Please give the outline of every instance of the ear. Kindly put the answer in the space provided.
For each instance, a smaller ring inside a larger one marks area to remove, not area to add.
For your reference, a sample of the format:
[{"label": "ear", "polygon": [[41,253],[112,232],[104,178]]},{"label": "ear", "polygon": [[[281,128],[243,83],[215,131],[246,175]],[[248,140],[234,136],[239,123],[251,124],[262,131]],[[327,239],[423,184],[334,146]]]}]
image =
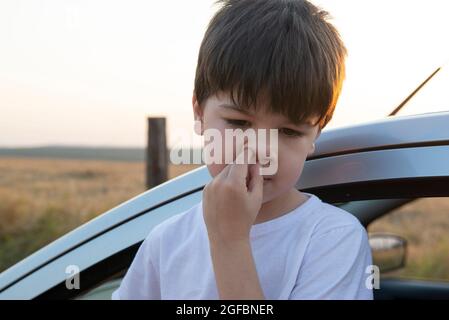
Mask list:
[{"label": "ear", "polygon": [[321,133],[321,128],[319,128],[316,136],[315,141],[318,139]]},{"label": "ear", "polygon": [[195,92],[193,92],[192,101],[193,110],[194,118],[194,132],[199,135],[203,135],[203,111],[201,107],[198,103]]},{"label": "ear", "polygon": [[308,156],[312,155],[314,153],[315,149],[315,144],[314,141],[311,145],[311,147],[307,155]]},{"label": "ear", "polygon": [[313,154],[315,151],[315,141],[317,140],[321,133],[321,129],[319,128],[315,138],[312,144],[311,143],[311,148],[309,152],[308,153],[309,156]]}]

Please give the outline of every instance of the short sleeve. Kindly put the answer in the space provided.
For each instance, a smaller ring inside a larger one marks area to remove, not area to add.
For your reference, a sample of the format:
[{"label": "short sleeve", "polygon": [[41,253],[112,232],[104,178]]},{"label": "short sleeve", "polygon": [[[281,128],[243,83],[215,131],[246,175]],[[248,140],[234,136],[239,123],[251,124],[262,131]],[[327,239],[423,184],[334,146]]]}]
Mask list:
[{"label": "short sleeve", "polygon": [[153,230],[140,246],[129,268],[118,289],[113,292],[111,298],[113,300],[160,300],[160,288],[158,267],[157,269],[154,263],[158,261],[154,250],[153,249],[154,243]]},{"label": "short sleeve", "polygon": [[373,300],[373,295],[372,288],[367,282],[371,273],[366,273],[368,266],[372,265],[371,251],[366,231],[362,225],[354,223],[354,224],[338,227],[318,236],[312,237],[307,249],[297,277],[296,283],[292,291],[289,299],[308,299],[353,300]]}]

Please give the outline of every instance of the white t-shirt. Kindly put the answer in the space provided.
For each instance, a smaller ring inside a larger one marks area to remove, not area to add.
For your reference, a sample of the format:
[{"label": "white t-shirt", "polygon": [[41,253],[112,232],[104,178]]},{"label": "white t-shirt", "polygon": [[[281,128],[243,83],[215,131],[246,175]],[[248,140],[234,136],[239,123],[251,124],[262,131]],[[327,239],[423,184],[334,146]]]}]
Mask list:
[{"label": "white t-shirt", "polygon": [[[372,256],[366,231],[354,216],[342,209],[324,202],[314,195],[305,192],[309,197],[302,205],[282,216],[253,226],[250,231],[251,247],[260,283],[266,299],[373,299],[373,293],[368,279],[371,275]],[[207,231],[202,212],[202,201],[188,210],[165,221],[154,228],[141,245],[119,288],[112,295],[112,299],[219,299],[210,252]]]}]

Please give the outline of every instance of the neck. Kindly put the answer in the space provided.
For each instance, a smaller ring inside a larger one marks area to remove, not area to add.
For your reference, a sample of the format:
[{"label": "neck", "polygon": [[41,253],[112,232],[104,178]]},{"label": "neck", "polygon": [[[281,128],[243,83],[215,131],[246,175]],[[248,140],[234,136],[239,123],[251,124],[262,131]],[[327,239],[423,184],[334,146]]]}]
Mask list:
[{"label": "neck", "polygon": [[274,219],[283,215],[293,210],[302,204],[307,201],[308,197],[296,189],[292,188],[290,191],[278,197],[267,202],[263,203],[254,223],[257,224]]}]

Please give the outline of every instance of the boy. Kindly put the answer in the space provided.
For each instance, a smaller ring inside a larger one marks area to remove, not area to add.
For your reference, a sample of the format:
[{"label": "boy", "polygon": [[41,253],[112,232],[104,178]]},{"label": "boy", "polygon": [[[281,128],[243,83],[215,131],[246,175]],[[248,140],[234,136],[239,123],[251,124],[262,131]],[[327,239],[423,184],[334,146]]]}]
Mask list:
[{"label": "boy", "polygon": [[[152,230],[139,249],[120,287],[113,294],[113,299],[372,299],[372,292],[367,283],[367,269],[371,264],[371,254],[366,232],[357,219],[345,211],[322,201],[314,195],[298,191],[295,186],[301,174],[306,157],[313,153],[315,141],[332,116],[344,78],[346,50],[335,28],[326,21],[327,13],[304,0],[219,0],[222,6],[212,19],[200,47],[192,102],[197,132],[204,135],[207,130],[214,130],[224,134],[225,130],[244,130],[277,129],[276,154],[264,159],[258,150],[243,148],[243,153],[252,151],[256,163],[206,163],[213,180],[204,188],[202,201],[192,208],[163,222]],[[277,162],[277,172],[264,177],[259,170],[272,162]],[[233,148],[232,153],[233,160],[242,150]]]}]

